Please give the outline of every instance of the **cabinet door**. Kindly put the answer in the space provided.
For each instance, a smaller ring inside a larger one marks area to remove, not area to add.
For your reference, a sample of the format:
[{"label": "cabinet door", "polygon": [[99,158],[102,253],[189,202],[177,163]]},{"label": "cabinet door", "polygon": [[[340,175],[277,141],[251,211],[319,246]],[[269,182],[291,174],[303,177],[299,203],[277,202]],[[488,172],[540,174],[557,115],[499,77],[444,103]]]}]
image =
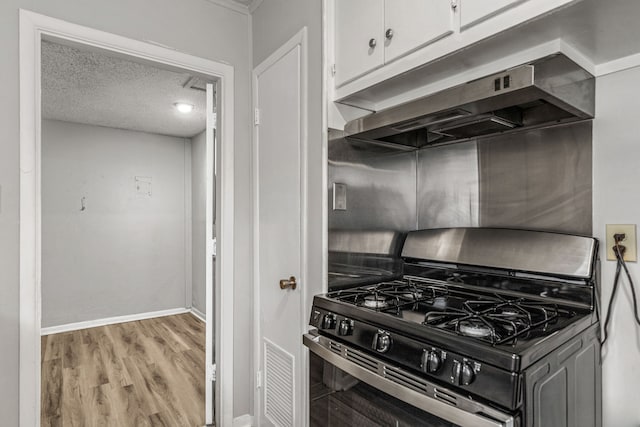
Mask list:
[{"label": "cabinet door", "polygon": [[[385,0],[385,35],[390,35],[389,31],[394,32],[390,38],[385,38],[385,62],[389,62],[425,45],[452,33],[453,27],[451,0]],[[486,0],[471,0],[478,2],[483,2]]]},{"label": "cabinet door", "polygon": [[[337,0],[335,4],[335,49],[336,71],[336,86],[340,85],[378,67],[382,66],[384,62],[384,0]],[[370,40],[375,40],[375,47],[370,47]]]},{"label": "cabinet door", "polygon": [[461,0],[460,12],[461,16],[461,29],[465,29],[507,9],[526,0],[484,0],[480,1],[476,0]]}]

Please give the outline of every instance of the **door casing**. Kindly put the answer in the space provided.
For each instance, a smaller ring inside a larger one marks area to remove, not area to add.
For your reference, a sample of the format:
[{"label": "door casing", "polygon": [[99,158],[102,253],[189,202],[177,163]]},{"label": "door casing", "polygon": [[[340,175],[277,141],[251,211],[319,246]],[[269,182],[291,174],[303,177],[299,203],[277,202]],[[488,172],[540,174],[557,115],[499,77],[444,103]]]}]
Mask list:
[{"label": "door casing", "polygon": [[[41,368],[40,364],[41,306],[41,73],[40,47],[42,38],[47,36],[108,50],[156,63],[168,65],[212,76],[220,81],[219,97],[222,116],[216,155],[218,175],[216,181],[216,232],[218,248],[215,288],[216,298],[215,323],[217,344],[215,348],[217,365],[216,389],[216,425],[233,425],[233,350],[234,214],[234,69],[230,65],[179,52],[171,49],[97,30],[21,9],[20,14],[20,273],[20,409],[20,425],[25,427],[38,426],[40,421]],[[210,291],[206,297],[211,300]]]}]

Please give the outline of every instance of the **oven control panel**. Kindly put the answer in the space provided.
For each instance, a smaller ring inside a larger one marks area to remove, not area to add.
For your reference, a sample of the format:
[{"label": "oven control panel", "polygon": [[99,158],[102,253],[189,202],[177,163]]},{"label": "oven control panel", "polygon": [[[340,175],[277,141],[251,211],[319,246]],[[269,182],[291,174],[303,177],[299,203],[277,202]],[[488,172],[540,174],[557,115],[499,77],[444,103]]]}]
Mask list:
[{"label": "oven control panel", "polygon": [[520,375],[480,362],[464,355],[453,352],[434,344],[412,338],[404,334],[325,310],[314,306],[309,323],[318,329],[319,333],[357,348],[363,352],[390,362],[400,367],[408,368],[425,377],[439,381],[445,384],[450,384],[480,396],[487,396],[486,391],[491,390],[491,400],[510,409],[515,409],[519,403],[516,397],[520,394],[516,391],[520,385]]}]

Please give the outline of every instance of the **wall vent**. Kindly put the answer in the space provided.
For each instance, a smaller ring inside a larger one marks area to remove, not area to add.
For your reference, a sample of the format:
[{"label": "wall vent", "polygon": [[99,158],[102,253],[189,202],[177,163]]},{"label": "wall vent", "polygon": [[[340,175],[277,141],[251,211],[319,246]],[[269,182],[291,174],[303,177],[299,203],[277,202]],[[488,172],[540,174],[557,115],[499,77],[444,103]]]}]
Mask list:
[{"label": "wall vent", "polygon": [[265,417],[277,427],[294,427],[294,356],[284,350],[272,342],[265,338],[264,341],[264,359],[265,372],[264,385]]}]

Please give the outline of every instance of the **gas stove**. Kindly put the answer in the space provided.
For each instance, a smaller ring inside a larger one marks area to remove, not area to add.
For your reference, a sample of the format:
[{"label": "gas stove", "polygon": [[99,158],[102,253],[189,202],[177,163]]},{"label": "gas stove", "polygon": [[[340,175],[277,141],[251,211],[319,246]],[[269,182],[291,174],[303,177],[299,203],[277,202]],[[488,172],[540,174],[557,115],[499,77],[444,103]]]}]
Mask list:
[{"label": "gas stove", "polygon": [[[459,408],[475,408],[475,418],[452,418],[464,425],[547,425],[532,423],[532,411],[549,409],[535,403],[534,387],[561,370],[559,365],[570,363],[561,369],[584,371],[599,385],[599,374],[592,362],[583,367],[574,354],[570,359],[565,353],[573,348],[597,348],[598,324],[595,306],[597,241],[591,238],[522,230],[484,229],[444,229],[409,232],[403,250],[404,274],[393,280],[315,295],[309,324],[318,329],[305,338],[305,345],[338,363],[331,353],[340,358],[339,365],[362,380],[370,373],[382,378],[369,379],[368,383],[387,381],[423,395],[424,402],[418,401],[417,405],[441,416],[432,406],[435,401]],[[551,392],[570,400],[576,399],[574,387],[559,386]],[[588,353],[594,360],[600,357],[594,349]],[[491,418],[504,421],[492,424]]]},{"label": "gas stove", "polygon": [[[432,328],[448,332],[455,337],[470,337],[493,346],[515,347],[525,342],[529,345],[534,345],[534,339],[546,336],[562,328],[580,316],[578,309],[570,306],[564,306],[541,299],[500,294],[496,292],[484,292],[465,290],[463,281],[440,283],[434,281],[428,282],[423,279],[407,277],[401,280],[327,293],[328,300],[355,306],[361,307],[408,322],[419,325],[425,329],[421,335],[432,335]],[[462,277],[457,273],[452,273],[452,277]],[[351,311],[349,307],[345,307],[344,311]],[[582,310],[582,314],[587,314],[588,310]]]}]

